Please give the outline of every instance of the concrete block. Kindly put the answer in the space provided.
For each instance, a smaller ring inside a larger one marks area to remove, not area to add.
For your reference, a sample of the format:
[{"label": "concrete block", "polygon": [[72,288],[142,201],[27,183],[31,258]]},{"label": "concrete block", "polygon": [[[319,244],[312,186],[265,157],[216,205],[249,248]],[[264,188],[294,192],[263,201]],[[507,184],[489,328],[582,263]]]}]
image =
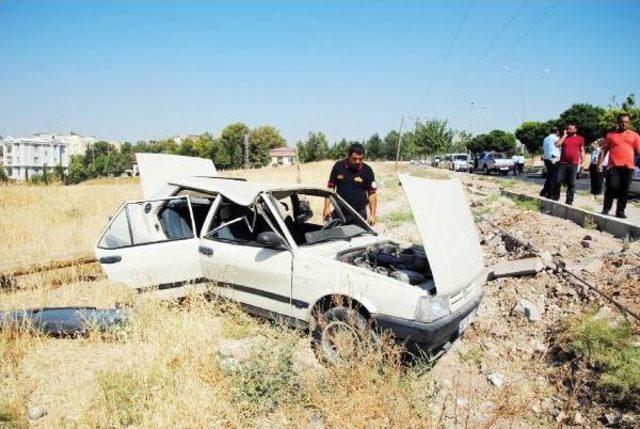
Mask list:
[{"label": "concrete block", "polygon": [[491,267],[489,278],[510,277],[533,275],[541,271],[545,268],[545,264],[541,258],[537,257],[529,258],[516,260],[499,262]]}]

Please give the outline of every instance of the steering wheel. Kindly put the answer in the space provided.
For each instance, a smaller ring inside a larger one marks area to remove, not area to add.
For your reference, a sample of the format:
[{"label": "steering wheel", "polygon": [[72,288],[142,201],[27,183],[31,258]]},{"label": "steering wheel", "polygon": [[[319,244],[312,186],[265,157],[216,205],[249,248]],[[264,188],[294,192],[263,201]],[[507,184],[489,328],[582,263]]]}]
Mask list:
[{"label": "steering wheel", "polygon": [[341,219],[337,218],[333,218],[335,219],[328,220],[326,224],[322,226],[321,230],[324,230],[329,229],[342,224],[343,223]]}]

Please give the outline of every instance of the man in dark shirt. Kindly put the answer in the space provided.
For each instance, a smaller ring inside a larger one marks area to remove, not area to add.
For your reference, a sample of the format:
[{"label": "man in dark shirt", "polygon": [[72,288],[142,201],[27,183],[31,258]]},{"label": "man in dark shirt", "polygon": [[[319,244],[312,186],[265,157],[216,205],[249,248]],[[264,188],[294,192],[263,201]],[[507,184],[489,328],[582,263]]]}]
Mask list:
[{"label": "man in dark shirt", "polygon": [[[339,195],[371,225],[375,224],[376,220],[377,198],[376,194],[377,188],[375,181],[374,173],[370,166],[364,163],[364,158],[365,150],[363,145],[358,143],[354,143],[349,146],[347,158],[336,162],[331,171],[328,183],[328,187],[336,190]],[[323,214],[324,220],[330,220],[332,209],[329,199],[326,199]],[[369,214],[367,214],[367,206],[369,206]],[[347,222],[353,222],[348,217]]]},{"label": "man in dark shirt", "polygon": [[560,162],[561,176],[561,182],[565,184],[567,188],[565,201],[567,205],[572,205],[574,197],[577,172],[582,161],[585,157],[585,141],[583,137],[577,134],[577,126],[574,124],[569,124],[562,137],[556,142],[556,146],[561,148]]}]

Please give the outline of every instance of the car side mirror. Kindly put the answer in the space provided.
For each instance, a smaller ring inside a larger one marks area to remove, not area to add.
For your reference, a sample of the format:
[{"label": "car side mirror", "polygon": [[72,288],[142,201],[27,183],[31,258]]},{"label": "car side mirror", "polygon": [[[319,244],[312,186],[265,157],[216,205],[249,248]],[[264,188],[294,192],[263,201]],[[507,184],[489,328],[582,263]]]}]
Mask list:
[{"label": "car side mirror", "polygon": [[285,245],[284,241],[279,235],[274,232],[270,231],[266,231],[258,234],[257,238],[257,242],[262,246],[268,248],[275,249]]}]

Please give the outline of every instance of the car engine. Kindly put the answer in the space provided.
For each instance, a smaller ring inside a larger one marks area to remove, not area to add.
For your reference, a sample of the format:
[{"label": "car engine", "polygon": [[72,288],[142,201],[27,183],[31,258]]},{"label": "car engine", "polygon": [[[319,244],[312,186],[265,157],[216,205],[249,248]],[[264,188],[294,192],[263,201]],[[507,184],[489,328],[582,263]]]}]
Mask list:
[{"label": "car engine", "polygon": [[390,242],[386,242],[364,248],[349,250],[338,255],[337,259],[342,262],[346,263],[378,273],[412,285],[422,285],[426,282],[432,279],[432,276],[428,260],[423,249],[419,246],[413,246],[405,248],[395,243]]}]

